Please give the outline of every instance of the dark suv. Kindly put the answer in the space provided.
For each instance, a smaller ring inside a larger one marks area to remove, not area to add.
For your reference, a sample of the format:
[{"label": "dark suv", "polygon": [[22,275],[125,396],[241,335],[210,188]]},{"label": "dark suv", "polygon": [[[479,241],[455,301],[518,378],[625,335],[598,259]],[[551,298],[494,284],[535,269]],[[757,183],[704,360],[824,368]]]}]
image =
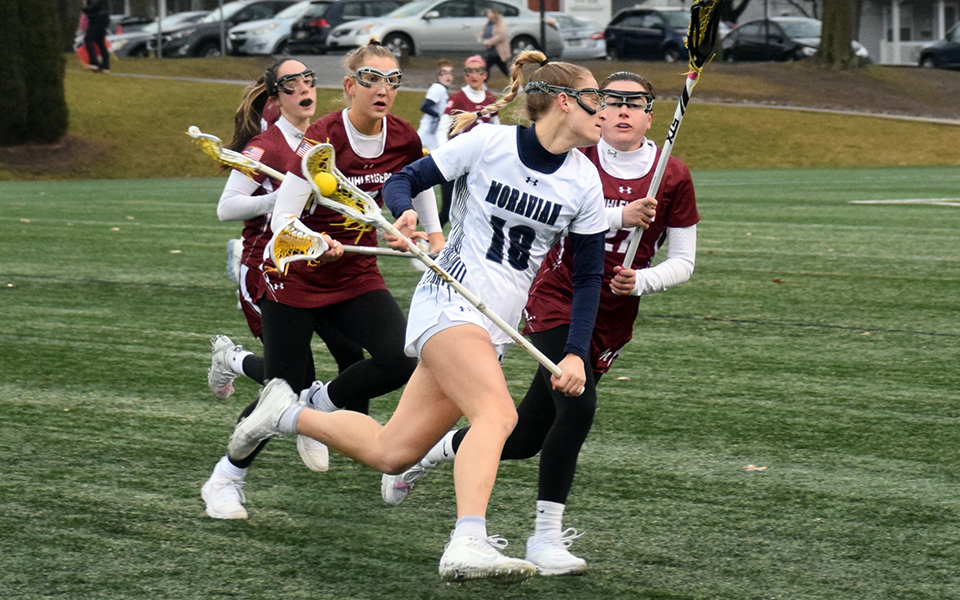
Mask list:
[{"label": "dark suv", "polygon": [[[172,57],[192,57],[219,56],[221,52],[221,14],[219,9],[213,11],[201,20],[165,34],[163,38],[163,56]],[[240,0],[223,4],[224,32],[238,24],[254,20],[269,19],[282,10],[294,4],[294,0]],[[151,51],[155,50],[153,46],[155,42],[150,47]]]},{"label": "dark suv", "polygon": [[631,58],[672,62],[686,59],[685,37],[689,26],[690,14],[689,9],[651,8],[630,8],[617,13],[604,31],[604,36],[608,58],[615,60]]},{"label": "dark suv", "polygon": [[409,2],[411,0],[316,0],[306,14],[292,25],[290,39],[286,50],[291,53],[318,53],[323,54],[327,52],[327,36],[332,29],[343,23],[360,19],[380,17]]}]

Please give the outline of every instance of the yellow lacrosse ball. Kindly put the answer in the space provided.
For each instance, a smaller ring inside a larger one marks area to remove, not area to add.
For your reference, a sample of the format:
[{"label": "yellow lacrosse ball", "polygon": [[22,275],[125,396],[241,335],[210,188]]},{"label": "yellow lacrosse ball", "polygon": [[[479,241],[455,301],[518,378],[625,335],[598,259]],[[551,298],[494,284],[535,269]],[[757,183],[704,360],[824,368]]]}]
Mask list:
[{"label": "yellow lacrosse ball", "polygon": [[337,190],[338,186],[337,180],[332,174],[325,172],[319,172],[314,177],[314,181],[317,187],[323,196],[329,196]]}]

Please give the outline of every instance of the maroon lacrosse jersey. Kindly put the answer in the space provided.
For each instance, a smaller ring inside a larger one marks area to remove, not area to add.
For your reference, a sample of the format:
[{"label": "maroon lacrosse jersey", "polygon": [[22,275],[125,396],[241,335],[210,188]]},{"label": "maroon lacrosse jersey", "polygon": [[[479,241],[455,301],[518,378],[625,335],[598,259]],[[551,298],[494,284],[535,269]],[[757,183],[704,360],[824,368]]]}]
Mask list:
[{"label": "maroon lacrosse jersey", "polygon": [[[604,276],[598,313],[591,341],[592,368],[596,372],[605,374],[623,348],[632,338],[633,324],[638,312],[639,296],[616,296],[609,288],[616,265],[622,266],[634,229],[609,230],[606,238]],[[569,324],[572,299],[573,258],[569,239],[565,238],[548,253],[533,283],[525,309],[526,325],[524,333],[538,332]],[[666,227],[689,227],[699,222],[692,180],[686,166],[678,159],[670,157],[657,196],[656,218],[643,233],[633,264],[635,270],[649,267],[654,255],[666,240]],[[598,147],[580,149],[597,166],[603,186],[606,208],[620,207],[632,201],[646,197],[654,171],[639,179],[619,179],[608,174],[600,167]]]},{"label": "maroon lacrosse jersey", "polygon": [[[297,152],[283,170],[301,174],[301,158],[315,143],[329,143],[334,146],[337,169],[355,185],[371,196],[382,206],[380,191],[385,181],[405,166],[423,157],[423,147],[417,132],[403,120],[388,114],[385,120],[386,136],[383,153],[377,158],[362,158],[354,152],[348,139],[345,111],[339,111],[325,116],[309,127]],[[275,268],[264,268],[270,299],[292,306],[308,308],[328,305],[351,299],[373,290],[385,290],[386,286],[378,269],[376,256],[346,253],[338,260],[327,263],[298,261],[289,264],[288,272],[281,276]],[[301,221],[311,230],[325,234],[347,245],[377,246],[377,235],[375,230],[360,231],[344,227],[345,218],[339,213],[310,202],[300,216]]]},{"label": "maroon lacrosse jersey", "polygon": [[[456,111],[460,111],[470,113],[475,113],[487,106],[497,101],[496,97],[487,90],[482,103],[475,103],[468,98],[465,92],[462,89],[450,97],[445,108],[444,114],[452,115]],[[496,113],[485,115],[475,121],[466,129],[458,133],[457,135],[467,132],[482,123],[490,123],[492,118]]]},{"label": "maroon lacrosse jersey", "polygon": [[[255,302],[262,296],[266,288],[260,273],[264,249],[273,235],[270,229],[270,214],[245,220],[242,234],[243,244],[241,264],[249,268],[241,284],[243,295]],[[284,169],[294,153],[287,142],[282,130],[274,124],[250,140],[242,151],[244,155],[277,170]],[[255,337],[259,337],[262,331],[260,315],[256,307],[244,301],[241,306],[251,331]],[[279,188],[280,182],[256,170],[252,175],[254,180],[262,185],[253,195],[264,195]]]}]

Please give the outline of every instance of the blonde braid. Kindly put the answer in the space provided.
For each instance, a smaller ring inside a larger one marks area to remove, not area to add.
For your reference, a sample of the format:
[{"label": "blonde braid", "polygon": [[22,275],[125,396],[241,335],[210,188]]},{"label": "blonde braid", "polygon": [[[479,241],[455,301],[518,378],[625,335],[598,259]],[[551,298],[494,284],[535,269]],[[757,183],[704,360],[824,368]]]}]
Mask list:
[{"label": "blonde braid", "polygon": [[451,131],[451,135],[456,135],[469,127],[477,120],[483,116],[496,113],[509,104],[518,96],[523,84],[522,66],[529,64],[540,64],[547,59],[541,51],[532,50],[523,52],[516,57],[511,67],[510,80],[506,93],[498,100],[492,104],[486,106],[479,111],[475,113],[459,111],[451,115],[454,126]]}]

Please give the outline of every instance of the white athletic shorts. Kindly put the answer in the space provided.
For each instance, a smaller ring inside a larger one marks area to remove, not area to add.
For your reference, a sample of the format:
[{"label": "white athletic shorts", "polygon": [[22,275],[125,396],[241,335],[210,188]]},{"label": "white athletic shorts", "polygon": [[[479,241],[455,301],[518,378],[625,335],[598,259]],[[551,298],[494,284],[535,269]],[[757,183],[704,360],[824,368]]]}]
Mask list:
[{"label": "white athletic shorts", "polygon": [[[422,358],[421,353],[424,345],[433,335],[451,327],[467,324],[477,325],[489,333],[495,329],[499,331],[496,325],[486,318],[453,289],[445,285],[423,284],[417,286],[409,308],[404,351],[407,356]],[[498,360],[502,360],[512,342],[495,345]]]}]

